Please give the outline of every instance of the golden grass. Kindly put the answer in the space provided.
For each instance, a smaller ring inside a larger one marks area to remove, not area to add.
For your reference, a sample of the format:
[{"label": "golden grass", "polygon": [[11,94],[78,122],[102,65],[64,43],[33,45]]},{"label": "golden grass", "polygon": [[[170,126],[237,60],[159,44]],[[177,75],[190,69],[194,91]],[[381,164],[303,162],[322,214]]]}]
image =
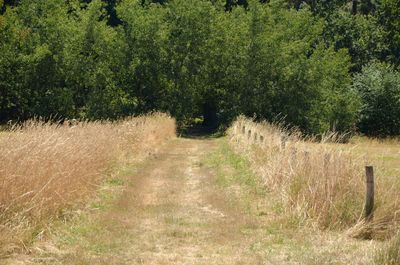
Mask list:
[{"label": "golden grass", "polygon": [[396,265],[400,264],[400,236],[399,232],[396,236],[387,243],[385,244],[387,245],[376,252],[374,263],[378,265]]},{"label": "golden grass", "polygon": [[116,163],[129,162],[127,158],[139,160],[154,152],[161,143],[175,136],[175,121],[163,114],[153,114],[146,116],[126,119],[118,122],[82,122],[72,126],[47,123],[39,121],[30,121],[1,135],[0,142],[0,254],[10,253],[16,248],[20,248],[43,232],[45,226],[54,218],[61,218],[65,211],[72,208],[83,204],[98,187],[99,182],[110,172]]},{"label": "golden grass", "polygon": [[[398,214],[400,209],[399,198],[399,191],[400,183],[393,175],[393,166],[390,171],[387,166],[400,162],[399,153],[393,157],[396,149],[393,145],[397,144],[398,149],[398,141],[394,140],[381,142],[376,140],[353,139],[350,144],[340,144],[331,139],[339,137],[332,135],[320,141],[304,139],[298,132],[286,130],[278,125],[263,123],[257,123],[240,116],[233,124],[228,133],[231,144],[237,152],[244,154],[250,161],[255,172],[261,176],[268,190],[281,192],[281,201],[285,207],[286,214],[297,217],[300,222],[308,222],[323,229],[349,229],[348,233],[354,237],[385,238],[390,237],[400,221]],[[365,194],[365,166],[370,164],[374,165],[376,170],[376,207],[373,221],[369,223],[363,222],[363,206]],[[381,155],[376,149],[392,154]]]},{"label": "golden grass", "polygon": [[[362,156],[366,164],[374,165],[375,175],[375,210],[373,222],[366,223],[362,222],[358,224],[349,231],[353,236],[360,237],[370,236],[379,239],[388,239],[395,235],[399,228],[400,220],[400,157],[400,143],[398,139],[393,139],[381,140],[355,137],[351,142],[350,146],[353,146],[352,151],[354,155]],[[345,145],[340,148],[346,148]]]}]

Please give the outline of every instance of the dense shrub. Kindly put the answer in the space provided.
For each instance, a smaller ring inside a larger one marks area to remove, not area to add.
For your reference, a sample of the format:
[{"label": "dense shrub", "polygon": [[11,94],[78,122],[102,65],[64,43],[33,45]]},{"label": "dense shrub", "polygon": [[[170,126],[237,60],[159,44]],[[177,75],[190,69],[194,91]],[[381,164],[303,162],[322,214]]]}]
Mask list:
[{"label": "dense shrub", "polygon": [[356,75],[354,79],[354,87],[359,91],[362,101],[361,113],[359,127],[362,132],[368,135],[377,136],[383,136],[387,135],[392,136],[400,134],[400,73],[387,65],[376,63],[365,66],[361,73]]}]

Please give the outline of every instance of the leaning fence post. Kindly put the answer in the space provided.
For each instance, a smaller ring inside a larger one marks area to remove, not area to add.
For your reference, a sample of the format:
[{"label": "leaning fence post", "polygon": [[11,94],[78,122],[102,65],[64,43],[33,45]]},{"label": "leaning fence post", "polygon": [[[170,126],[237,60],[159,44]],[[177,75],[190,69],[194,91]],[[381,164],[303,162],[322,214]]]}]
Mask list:
[{"label": "leaning fence post", "polygon": [[369,221],[373,219],[374,197],[374,175],[373,166],[366,166],[366,191],[365,210],[365,218],[368,222]]}]

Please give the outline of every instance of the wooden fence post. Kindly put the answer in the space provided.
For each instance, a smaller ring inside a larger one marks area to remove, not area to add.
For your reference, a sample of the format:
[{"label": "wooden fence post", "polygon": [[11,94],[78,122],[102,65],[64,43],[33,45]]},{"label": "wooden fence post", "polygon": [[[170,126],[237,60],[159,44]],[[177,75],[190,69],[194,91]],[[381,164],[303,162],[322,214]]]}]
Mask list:
[{"label": "wooden fence post", "polygon": [[291,160],[294,165],[297,161],[297,149],[294,147],[292,147],[291,150]]},{"label": "wooden fence post", "polygon": [[324,171],[327,172],[328,172],[328,168],[330,163],[331,155],[328,153],[327,152],[324,156]]},{"label": "wooden fence post", "polygon": [[304,165],[306,173],[309,174],[311,166],[310,163],[311,165],[310,156],[310,152],[308,151],[304,151]]},{"label": "wooden fence post", "polygon": [[284,137],[281,137],[281,144],[280,142],[281,146],[281,150],[284,150],[286,146],[286,142],[287,140],[286,136],[282,136]]},{"label": "wooden fence post", "polygon": [[366,191],[365,210],[365,219],[370,222],[373,218],[374,198],[374,175],[373,166],[366,166]]}]

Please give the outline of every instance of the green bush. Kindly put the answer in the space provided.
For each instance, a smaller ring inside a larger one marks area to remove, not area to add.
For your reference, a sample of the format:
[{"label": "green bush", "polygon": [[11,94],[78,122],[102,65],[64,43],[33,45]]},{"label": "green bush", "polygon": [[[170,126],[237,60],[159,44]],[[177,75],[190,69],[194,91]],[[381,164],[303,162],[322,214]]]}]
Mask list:
[{"label": "green bush", "polygon": [[354,76],[354,87],[359,92],[362,102],[359,126],[360,131],[368,135],[378,137],[400,135],[400,72],[395,70],[391,66],[379,63],[371,63],[363,68],[362,72]]}]

